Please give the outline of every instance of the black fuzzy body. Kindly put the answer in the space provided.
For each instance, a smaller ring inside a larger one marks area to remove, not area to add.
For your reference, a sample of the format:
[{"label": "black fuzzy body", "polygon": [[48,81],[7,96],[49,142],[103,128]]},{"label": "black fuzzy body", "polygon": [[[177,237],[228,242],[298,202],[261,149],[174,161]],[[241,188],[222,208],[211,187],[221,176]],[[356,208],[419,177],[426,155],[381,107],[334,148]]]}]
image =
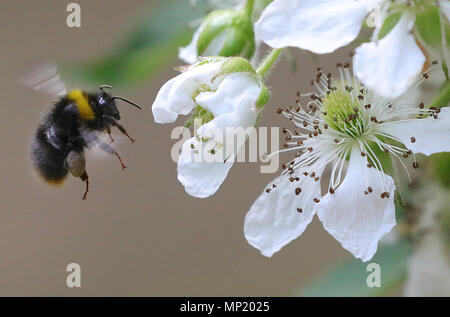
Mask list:
[{"label": "black fuzzy body", "polygon": [[92,133],[105,131],[109,128],[109,124],[104,118],[104,114],[120,120],[120,117],[114,102],[109,94],[104,92],[92,93],[87,93],[83,92],[88,101],[89,105],[95,114],[94,119],[86,120],[80,117],[76,103],[68,98],[67,95],[61,98],[50,110],[44,117],[38,127],[32,141],[30,150],[31,158],[34,167],[42,178],[50,184],[59,184],[64,180],[68,173],[69,169],[65,161],[68,154],[72,151],[83,153],[85,148],[89,146],[92,140],[88,136]]}]

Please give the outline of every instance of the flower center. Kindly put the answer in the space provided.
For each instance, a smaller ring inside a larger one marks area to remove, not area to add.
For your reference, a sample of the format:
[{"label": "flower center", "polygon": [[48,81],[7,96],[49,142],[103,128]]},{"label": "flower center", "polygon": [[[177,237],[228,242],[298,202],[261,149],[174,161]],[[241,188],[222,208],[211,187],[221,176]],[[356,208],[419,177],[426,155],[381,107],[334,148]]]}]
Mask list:
[{"label": "flower center", "polygon": [[338,131],[346,134],[352,137],[356,137],[362,134],[364,123],[360,113],[359,102],[353,98],[350,92],[338,89],[331,92],[322,99],[321,116],[324,121],[332,128]]}]

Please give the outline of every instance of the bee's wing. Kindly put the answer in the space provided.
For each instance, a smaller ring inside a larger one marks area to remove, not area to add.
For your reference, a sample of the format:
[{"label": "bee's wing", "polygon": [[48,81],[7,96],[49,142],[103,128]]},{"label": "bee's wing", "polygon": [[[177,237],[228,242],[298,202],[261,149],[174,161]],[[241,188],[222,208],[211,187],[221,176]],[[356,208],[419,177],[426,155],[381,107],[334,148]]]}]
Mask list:
[{"label": "bee's wing", "polygon": [[56,64],[52,62],[45,62],[37,67],[32,71],[23,77],[19,78],[19,82],[23,85],[32,88],[33,90],[46,93],[52,96],[58,96],[60,97],[66,94],[66,87],[59,74],[57,68]]}]

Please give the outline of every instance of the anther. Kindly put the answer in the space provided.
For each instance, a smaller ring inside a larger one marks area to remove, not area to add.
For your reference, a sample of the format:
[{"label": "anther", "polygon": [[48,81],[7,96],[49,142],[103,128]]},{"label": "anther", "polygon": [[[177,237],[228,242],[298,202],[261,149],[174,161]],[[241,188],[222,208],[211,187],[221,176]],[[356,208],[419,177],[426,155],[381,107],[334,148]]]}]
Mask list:
[{"label": "anther", "polygon": [[301,188],[297,187],[295,190],[295,194],[298,196],[300,194],[302,190]]},{"label": "anther", "polygon": [[302,213],[303,212],[302,208],[297,208],[297,212]]},{"label": "anther", "polygon": [[417,162],[413,162],[412,167],[413,165],[414,170],[415,169],[419,168],[419,164]]},{"label": "anther", "polygon": [[390,196],[389,192],[384,192],[381,194],[381,198],[385,199],[383,198],[389,198]]},{"label": "anther", "polygon": [[420,110],[421,109],[424,109],[424,104],[422,101],[419,105]]},{"label": "anther", "polygon": [[334,194],[335,192],[335,190],[334,189],[330,187],[329,190],[330,194]]},{"label": "anther", "polygon": [[283,110],[280,106],[279,108],[277,108],[276,112],[278,113],[276,114],[281,114]]},{"label": "anther", "polygon": [[415,143],[416,142],[416,138],[415,137],[411,137],[411,143]]},{"label": "anther", "polygon": [[267,188],[266,191],[266,193],[270,193],[271,189],[269,188]]},{"label": "anther", "polygon": [[313,200],[315,203],[319,203],[321,201],[319,200],[321,199],[315,198]]},{"label": "anther", "polygon": [[370,185],[367,189],[368,192],[371,193],[373,192],[372,186],[371,188]]}]

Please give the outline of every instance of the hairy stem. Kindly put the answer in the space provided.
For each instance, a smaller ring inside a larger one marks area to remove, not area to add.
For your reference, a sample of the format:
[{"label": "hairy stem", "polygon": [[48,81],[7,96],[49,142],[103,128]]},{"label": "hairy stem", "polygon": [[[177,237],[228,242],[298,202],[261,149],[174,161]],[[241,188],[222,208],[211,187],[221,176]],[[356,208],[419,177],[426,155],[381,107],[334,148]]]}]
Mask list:
[{"label": "hairy stem", "polygon": [[271,68],[283,49],[281,48],[279,49],[273,49],[261,63],[256,70],[258,74],[262,77],[266,76],[268,72]]}]

